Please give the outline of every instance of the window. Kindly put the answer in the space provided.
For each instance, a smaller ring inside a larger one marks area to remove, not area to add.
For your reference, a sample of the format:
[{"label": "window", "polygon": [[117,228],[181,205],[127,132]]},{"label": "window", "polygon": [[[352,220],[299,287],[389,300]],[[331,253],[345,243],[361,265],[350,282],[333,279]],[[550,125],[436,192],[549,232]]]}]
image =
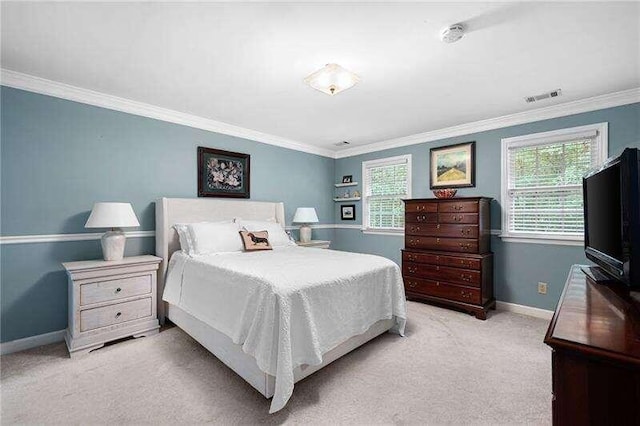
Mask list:
[{"label": "window", "polygon": [[404,228],[404,204],[402,200],[411,196],[411,155],[362,162],[363,190],[363,230],[381,232],[402,232]]},{"label": "window", "polygon": [[581,245],[583,240],[583,215],[582,178],[589,170],[602,164],[606,158],[608,124],[604,123],[504,139],[502,139],[502,237],[512,241],[569,244]]}]

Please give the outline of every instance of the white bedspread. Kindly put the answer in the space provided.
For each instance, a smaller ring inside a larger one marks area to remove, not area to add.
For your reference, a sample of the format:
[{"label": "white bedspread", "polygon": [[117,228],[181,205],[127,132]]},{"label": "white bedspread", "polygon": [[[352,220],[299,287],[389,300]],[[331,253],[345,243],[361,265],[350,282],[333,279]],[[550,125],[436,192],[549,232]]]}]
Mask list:
[{"label": "white bedspread", "polygon": [[378,320],[396,318],[395,332],[403,335],[406,318],[405,297],[400,270],[396,264],[384,257],[320,249],[296,247],[282,247],[271,251],[230,253],[192,257],[177,251],[171,258],[163,299],[227,335],[247,353],[255,358],[259,369],[275,377],[275,390],[270,409],[271,414],[284,407],[292,394],[294,385],[293,369],[303,364],[317,365],[322,363],[322,355],[351,337],[363,333]]}]

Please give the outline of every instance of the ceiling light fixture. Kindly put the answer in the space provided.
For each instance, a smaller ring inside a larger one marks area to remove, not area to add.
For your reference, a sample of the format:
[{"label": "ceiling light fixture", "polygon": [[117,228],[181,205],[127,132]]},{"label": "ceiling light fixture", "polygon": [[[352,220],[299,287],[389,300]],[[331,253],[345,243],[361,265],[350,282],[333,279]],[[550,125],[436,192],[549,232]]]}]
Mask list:
[{"label": "ceiling light fixture", "polygon": [[360,81],[359,76],[335,63],[331,63],[308,76],[304,79],[305,83],[315,89],[332,96],[352,87]]},{"label": "ceiling light fixture", "polygon": [[444,29],[441,34],[441,40],[446,43],[453,43],[459,40],[463,37],[464,33],[464,26],[459,23],[450,26]]}]

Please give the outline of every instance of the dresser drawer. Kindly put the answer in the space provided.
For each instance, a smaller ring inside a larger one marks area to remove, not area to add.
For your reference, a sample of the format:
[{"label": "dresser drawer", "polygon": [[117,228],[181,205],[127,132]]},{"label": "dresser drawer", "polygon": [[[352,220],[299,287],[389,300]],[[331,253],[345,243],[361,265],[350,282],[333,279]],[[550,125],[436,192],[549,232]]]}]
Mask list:
[{"label": "dresser drawer", "polygon": [[86,305],[125,298],[140,295],[151,293],[152,287],[152,278],[150,274],[139,276],[84,284],[80,285],[80,305]]},{"label": "dresser drawer", "polygon": [[421,235],[430,236],[447,237],[478,238],[478,225],[464,225],[442,224],[421,224],[410,223],[406,225],[406,234],[411,235]]},{"label": "dresser drawer", "polygon": [[479,210],[478,202],[474,201],[448,201],[446,202],[442,202],[439,204],[438,211],[442,213],[452,212],[453,213],[477,213]]},{"label": "dresser drawer", "polygon": [[477,270],[481,270],[481,260],[473,258],[460,257],[426,253],[419,253],[407,251],[403,251],[403,262],[412,262],[429,264],[455,267],[459,268]]},{"label": "dresser drawer", "polygon": [[450,223],[451,224],[478,224],[478,214],[474,213],[438,213],[438,222],[444,224]]},{"label": "dresser drawer", "polygon": [[481,282],[481,275],[480,271],[469,270],[437,265],[423,264],[408,262],[403,262],[403,274],[417,277],[443,281],[476,287],[479,287]]},{"label": "dresser drawer", "polygon": [[86,331],[147,317],[151,317],[152,313],[152,298],[141,299],[97,308],[80,311],[80,331]]},{"label": "dresser drawer", "polygon": [[434,213],[437,212],[437,203],[407,203],[405,207],[405,212],[421,212],[423,213],[430,212]]},{"label": "dresser drawer", "polygon": [[435,223],[438,221],[438,217],[437,213],[405,213],[405,222],[410,223]]},{"label": "dresser drawer", "polygon": [[409,277],[404,277],[405,289],[408,293],[415,293],[423,295],[439,297],[446,299],[475,304],[481,304],[481,293],[479,289],[455,285],[439,281],[420,279]]},{"label": "dresser drawer", "polygon": [[425,249],[434,250],[439,250],[455,252],[472,253],[478,253],[478,241],[469,239],[446,238],[434,237],[427,237],[405,236],[405,244],[407,248]]}]

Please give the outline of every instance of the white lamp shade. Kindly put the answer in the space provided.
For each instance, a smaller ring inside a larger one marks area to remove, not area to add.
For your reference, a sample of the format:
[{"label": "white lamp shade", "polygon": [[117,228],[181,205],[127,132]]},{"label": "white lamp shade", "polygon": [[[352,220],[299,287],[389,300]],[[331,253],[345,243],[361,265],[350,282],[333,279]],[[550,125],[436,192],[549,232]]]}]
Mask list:
[{"label": "white lamp shade", "polygon": [[302,208],[297,208],[293,220],[294,223],[315,223],[319,222],[319,220],[315,210],[315,208],[304,207]]},{"label": "white lamp shade", "polygon": [[132,227],[136,227],[140,225],[130,203],[104,202],[99,202],[94,204],[92,211],[85,225],[85,228],[109,228]]}]

